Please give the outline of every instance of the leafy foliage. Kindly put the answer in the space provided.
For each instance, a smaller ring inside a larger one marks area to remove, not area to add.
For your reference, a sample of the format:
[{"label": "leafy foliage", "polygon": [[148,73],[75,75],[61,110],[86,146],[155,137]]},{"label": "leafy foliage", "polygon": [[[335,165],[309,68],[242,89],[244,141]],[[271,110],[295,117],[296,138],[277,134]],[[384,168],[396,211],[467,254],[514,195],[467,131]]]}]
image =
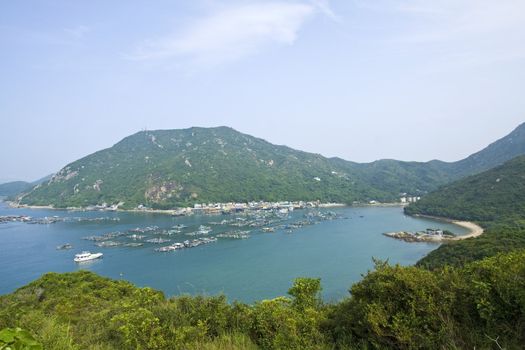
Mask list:
[{"label": "leafy foliage", "polygon": [[64,274],[50,273],[11,294],[0,297],[0,328],[21,327],[34,333],[36,341],[51,349],[335,349],[383,349],[490,348],[496,339],[501,346],[509,349],[520,348],[525,340],[525,251],[517,251],[485,259],[462,267],[430,271],[414,267],[391,266],[383,262],[376,262],[376,268],[350,289],[352,295],[335,304],[323,304],[319,297],[320,279],[297,278],[289,292],[291,296],[260,301],[250,305],[236,302],[229,304],[225,297],[183,296],[166,299],[163,294],[149,288],[137,288],[127,282],[107,279],[85,271]]},{"label": "leafy foliage", "polygon": [[480,260],[497,254],[501,252],[509,252],[519,249],[525,249],[525,226],[507,225],[491,227],[485,231],[482,236],[465,240],[449,242],[440,246],[439,248],[433,251],[418,261],[417,266],[433,269],[439,268],[446,265],[463,266],[470,262]]},{"label": "leafy foliage", "polygon": [[523,324],[525,317],[523,290],[525,279],[525,251],[502,254],[473,263],[463,268],[452,268],[430,271],[412,267],[390,266],[386,264],[379,265],[351,289],[352,297],[334,306],[328,317],[328,327],[336,344],[347,344],[360,348],[434,349],[439,348],[490,348],[495,345],[495,338],[504,349],[520,349],[525,339]]},{"label": "leafy foliage", "polygon": [[0,331],[0,350],[41,350],[43,349],[42,345],[37,342],[29,332],[20,328],[10,329],[12,328],[6,328]]}]

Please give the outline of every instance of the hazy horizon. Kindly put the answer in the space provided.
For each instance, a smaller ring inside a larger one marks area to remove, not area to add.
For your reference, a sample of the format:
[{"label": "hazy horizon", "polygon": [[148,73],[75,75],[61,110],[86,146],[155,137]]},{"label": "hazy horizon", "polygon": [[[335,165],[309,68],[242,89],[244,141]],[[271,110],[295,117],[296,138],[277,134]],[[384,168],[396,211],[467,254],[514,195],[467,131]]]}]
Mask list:
[{"label": "hazy horizon", "polygon": [[387,158],[410,161],[456,161],[476,152],[509,133],[525,120],[525,100],[522,95],[525,85],[525,3],[518,0],[442,0],[433,2],[421,0],[337,1],[309,0],[299,1],[157,1],[154,6],[148,1],[74,3],[63,0],[5,2],[0,5],[0,75],[0,112],[2,124],[0,183],[15,180],[32,181],[57,171],[68,163],[105,148],[142,129],[180,129],[194,126],[209,127],[224,125],[270,142],[309,152],[361,162]]}]

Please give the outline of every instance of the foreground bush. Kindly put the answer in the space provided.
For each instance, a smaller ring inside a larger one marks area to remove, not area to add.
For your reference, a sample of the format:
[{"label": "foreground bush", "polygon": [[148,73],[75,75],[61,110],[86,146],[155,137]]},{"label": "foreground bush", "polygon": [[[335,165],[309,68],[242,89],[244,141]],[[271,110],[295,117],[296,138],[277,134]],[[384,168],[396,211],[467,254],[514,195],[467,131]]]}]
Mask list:
[{"label": "foreground bush", "polygon": [[290,296],[261,301],[251,305],[236,302],[229,304],[225,297],[184,296],[166,299],[162,293],[149,288],[138,288],[127,282],[107,279],[85,271],[61,274],[50,273],[11,294],[0,297],[0,329],[18,327],[29,330],[45,349],[255,349],[449,349],[488,349],[493,348],[520,349],[525,342],[525,250],[499,255],[469,264],[462,268],[445,268],[431,271],[415,267],[391,266],[383,262],[376,262],[376,268],[351,288],[351,296],[335,304],[323,304],[320,298],[320,279],[298,278],[288,292]]},{"label": "foreground bush", "polygon": [[0,331],[0,350],[41,350],[43,349],[41,344],[37,342],[29,332],[20,328],[13,329],[7,328]]}]

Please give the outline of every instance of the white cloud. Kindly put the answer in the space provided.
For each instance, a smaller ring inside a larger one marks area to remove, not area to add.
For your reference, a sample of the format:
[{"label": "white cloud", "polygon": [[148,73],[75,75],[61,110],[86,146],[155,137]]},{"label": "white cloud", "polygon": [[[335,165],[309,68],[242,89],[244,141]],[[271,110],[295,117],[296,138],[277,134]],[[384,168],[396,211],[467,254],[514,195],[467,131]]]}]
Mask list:
[{"label": "white cloud", "polygon": [[296,41],[298,33],[308,19],[318,12],[335,19],[335,15],[331,10],[326,1],[319,0],[314,2],[264,2],[250,3],[222,9],[210,14],[204,18],[194,20],[179,31],[161,38],[147,42],[139,46],[134,53],[127,57],[131,59],[145,61],[174,59],[180,62],[187,62],[200,65],[213,65],[237,60],[254,53],[272,45],[291,45]]}]

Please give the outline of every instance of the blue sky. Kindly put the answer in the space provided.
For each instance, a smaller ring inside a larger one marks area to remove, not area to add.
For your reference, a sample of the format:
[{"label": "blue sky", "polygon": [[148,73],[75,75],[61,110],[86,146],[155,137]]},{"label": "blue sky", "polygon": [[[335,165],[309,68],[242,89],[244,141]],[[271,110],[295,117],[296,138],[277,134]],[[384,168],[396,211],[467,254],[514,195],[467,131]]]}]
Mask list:
[{"label": "blue sky", "polygon": [[110,146],[126,136],[142,129],[173,129],[190,127],[227,125],[246,133],[303,150],[358,161],[370,161],[382,158],[425,161],[435,158],[450,161],[465,157],[508,133],[525,119],[525,2],[521,0],[468,0],[212,1],[113,1],[30,0],[0,2],[0,114],[2,129],[0,143],[0,181],[15,179],[33,180],[58,170],[68,163],[88,154]]}]

